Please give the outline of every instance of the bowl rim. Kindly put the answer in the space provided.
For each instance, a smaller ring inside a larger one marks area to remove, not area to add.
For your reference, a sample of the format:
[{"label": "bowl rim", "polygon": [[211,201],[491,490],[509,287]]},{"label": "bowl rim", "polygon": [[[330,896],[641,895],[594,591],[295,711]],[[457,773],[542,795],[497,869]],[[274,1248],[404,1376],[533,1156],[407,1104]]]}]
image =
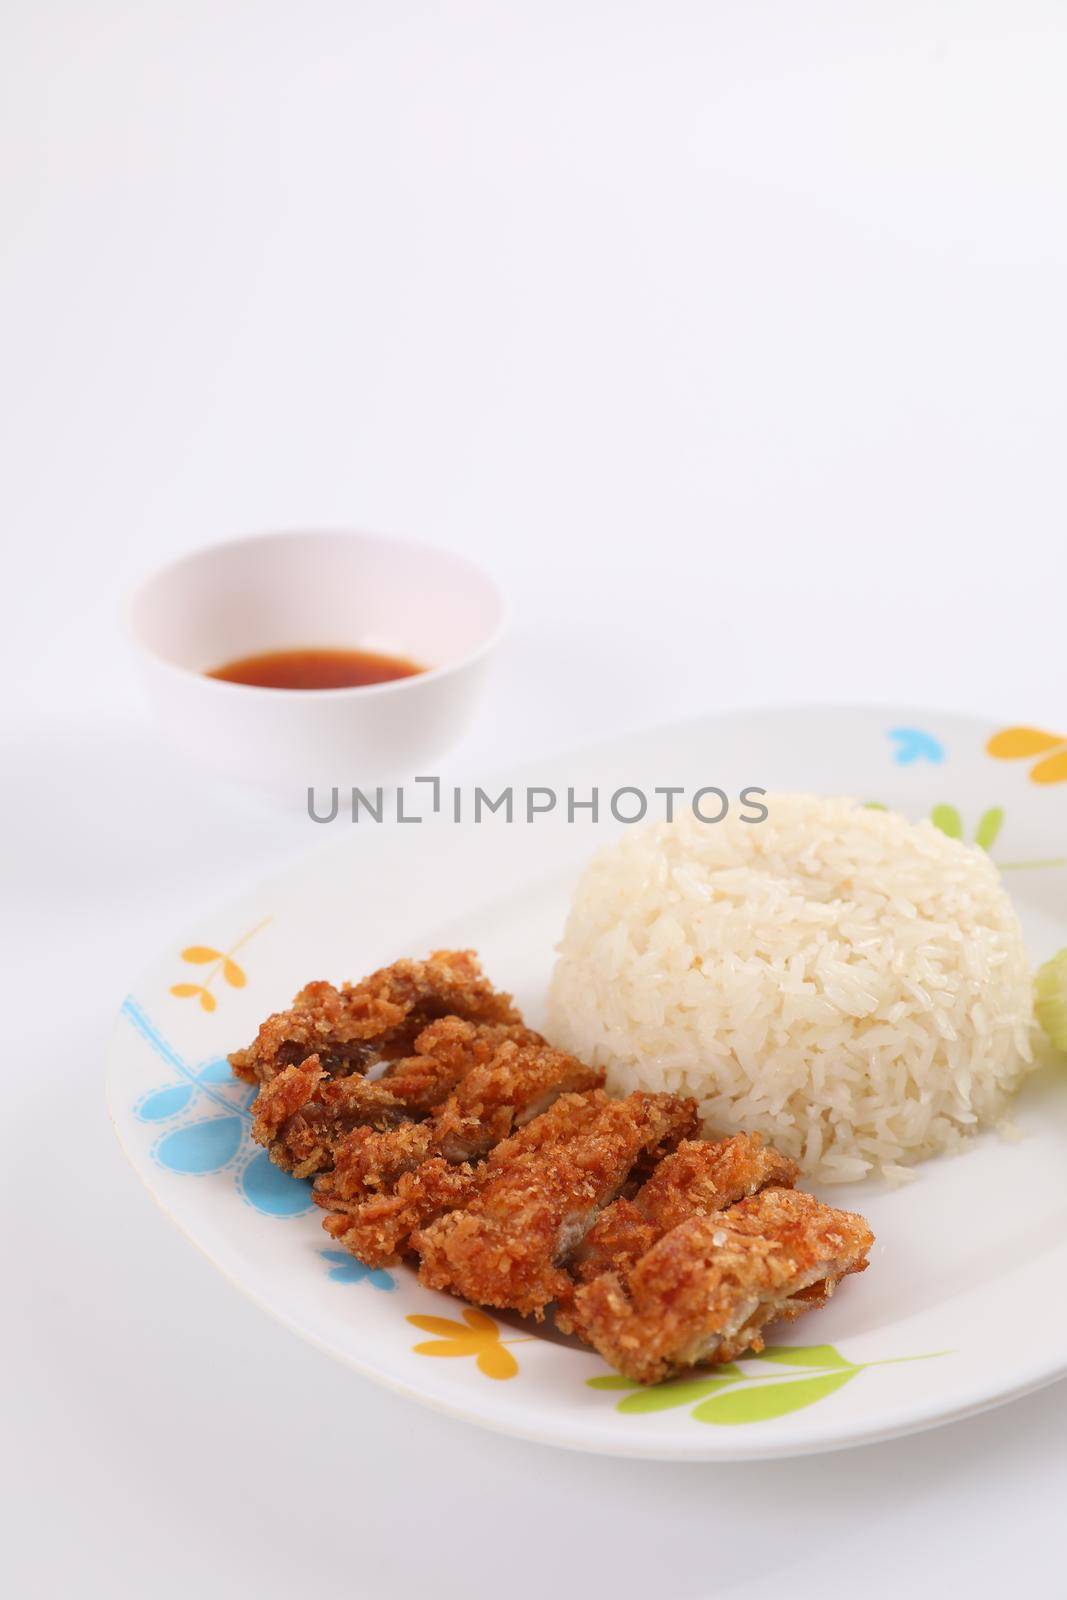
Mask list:
[{"label": "bowl rim", "polygon": [[[156,667],[180,680],[211,686],[211,690],[243,696],[270,697],[314,704],[325,698],[334,703],[351,697],[365,698],[412,690],[415,685],[442,680],[483,660],[497,647],[510,622],[511,606],[493,575],[466,556],[428,540],[376,533],[358,528],[312,527],[271,530],[242,534],[196,547],[151,570],[126,591],[121,606],[121,628],[129,644]],[[454,661],[435,667],[428,667],[407,676],[378,683],[334,688],[297,689],[245,684],[218,678],[176,662],[147,642],[135,619],[135,609],[149,587],[207,556],[240,547],[306,537],[318,537],[338,542],[352,540],[445,558],[487,587],[497,608],[496,620],[483,641]]]}]

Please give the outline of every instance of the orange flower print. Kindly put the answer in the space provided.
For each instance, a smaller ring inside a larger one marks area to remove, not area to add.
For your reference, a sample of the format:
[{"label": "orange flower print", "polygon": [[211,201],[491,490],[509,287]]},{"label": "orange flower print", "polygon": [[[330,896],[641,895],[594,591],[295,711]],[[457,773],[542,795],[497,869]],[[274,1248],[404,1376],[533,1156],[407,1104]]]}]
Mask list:
[{"label": "orange flower print", "polygon": [[235,952],[249,942],[271,920],[267,918],[243,936],[225,952],[208,945],[192,944],[181,951],[181,959],[192,966],[206,966],[210,968],[201,983],[189,982],[178,983],[170,987],[171,995],[184,999],[197,999],[202,1010],[213,1013],[217,1006],[217,998],[211,991],[211,985],[219,973],[230,987],[241,988],[247,983],[246,970],[233,959]]},{"label": "orange flower print", "polygon": [[988,755],[1001,760],[1036,760],[1029,773],[1031,781],[1043,785],[1067,782],[1067,735],[1059,735],[1024,726],[1017,726],[998,731],[988,742],[986,747]]},{"label": "orange flower print", "polygon": [[463,1323],[436,1316],[410,1315],[405,1319],[421,1331],[437,1335],[436,1339],[420,1343],[412,1347],[416,1354],[434,1357],[474,1357],[478,1370],[487,1377],[500,1380],[513,1378],[519,1371],[518,1363],[505,1344],[528,1342],[522,1338],[502,1342],[498,1325],[482,1311],[466,1307],[462,1313]]}]

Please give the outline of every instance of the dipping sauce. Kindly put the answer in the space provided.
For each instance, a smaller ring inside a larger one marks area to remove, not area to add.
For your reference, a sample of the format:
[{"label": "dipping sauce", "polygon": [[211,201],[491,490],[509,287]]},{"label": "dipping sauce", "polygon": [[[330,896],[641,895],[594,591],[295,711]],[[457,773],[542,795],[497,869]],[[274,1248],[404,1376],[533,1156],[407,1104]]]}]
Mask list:
[{"label": "dipping sauce", "polygon": [[308,648],[278,651],[241,658],[225,664],[207,673],[212,678],[256,687],[305,690],[338,689],[378,684],[417,675],[427,669],[408,659],[362,650]]}]

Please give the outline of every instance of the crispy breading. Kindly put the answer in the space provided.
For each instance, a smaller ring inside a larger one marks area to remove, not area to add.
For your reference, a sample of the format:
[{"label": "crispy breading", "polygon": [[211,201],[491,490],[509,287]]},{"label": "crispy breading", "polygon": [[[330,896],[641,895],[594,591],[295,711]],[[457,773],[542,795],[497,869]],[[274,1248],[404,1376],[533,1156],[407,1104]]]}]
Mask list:
[{"label": "crispy breading", "polygon": [[416,1233],[412,1241],[422,1258],[419,1280],[433,1288],[447,1289],[476,1303],[542,1316],[545,1307],[571,1283],[561,1264],[576,1247],[600,1209],[616,1197],[636,1162],[651,1151],[664,1150],[696,1129],[696,1102],[667,1095],[637,1093],[621,1101],[606,1101],[568,1138],[549,1141],[496,1162],[469,1207],[450,1211]]},{"label": "crispy breading", "polygon": [[317,1054],[284,1069],[262,1087],[252,1107],[254,1139],[266,1147],[277,1165],[301,1178],[330,1168],[343,1137],[358,1125],[382,1131],[405,1120],[419,1119],[448,1096],[465,1073],[488,1059],[509,1039],[536,1040],[540,1037],[518,1026],[475,1024],[451,1016],[428,1025],[415,1039],[413,1056],[395,1062],[382,1078],[372,1081],[357,1074],[333,1078],[326,1071]]},{"label": "crispy breading", "polygon": [[466,1163],[456,1165],[436,1157],[424,1161],[414,1170],[401,1173],[392,1192],[375,1194],[357,1205],[329,1213],[322,1221],[326,1231],[367,1265],[374,1267],[393,1264],[406,1251],[412,1232],[450,1209],[467,1203],[477,1191],[478,1177],[476,1170]]},{"label": "crispy breading", "polygon": [[266,1018],[251,1046],[233,1052],[228,1059],[235,1074],[249,1082],[267,1082],[281,1070],[315,1053],[330,1076],[365,1071],[374,1061],[403,1055],[422,1028],[436,1018],[453,1015],[471,1022],[521,1026],[521,1018],[509,995],[495,991],[485,978],[473,951],[436,951],[425,961],[400,960],[354,985],[345,984],[340,990],[324,980],[309,984],[297,994],[290,1008]]},{"label": "crispy breading", "polygon": [[274,1163],[298,1177],[307,1177],[332,1165],[335,1150],[352,1129],[360,1124],[384,1130],[407,1116],[406,1107],[381,1084],[357,1075],[330,1079],[316,1054],[299,1064],[287,1067],[262,1086],[252,1106],[252,1138],[267,1149]]},{"label": "crispy breading", "polygon": [[286,1067],[298,1064],[313,1053],[319,1058],[323,1071],[330,1075],[364,1070],[371,1058],[371,1051],[360,1025],[354,1024],[348,1013],[344,993],[325,981],[315,981],[300,989],[288,1010],[272,1014],[260,1025],[256,1038],[250,1046],[233,1052],[228,1059],[235,1076],[251,1083],[267,1083]]},{"label": "crispy breading", "polygon": [[335,1152],[333,1169],[322,1174],[314,1182],[315,1203],[327,1210],[350,1209],[375,1194],[390,1193],[402,1175],[412,1171],[433,1154],[433,1133],[431,1121],[405,1122],[385,1132],[365,1127],[354,1128],[342,1141]]},{"label": "crispy breading", "polygon": [[721,1141],[685,1140],[661,1162],[632,1198],[621,1198],[601,1214],[576,1254],[571,1271],[583,1283],[610,1269],[622,1274],[663,1235],[688,1217],[721,1211],[770,1184],[791,1188],[800,1172],[795,1163],[764,1143],[761,1136],[742,1133]]},{"label": "crispy breading", "polygon": [[610,1101],[603,1089],[598,1087],[561,1094],[550,1107],[525,1123],[488,1153],[484,1168],[486,1175],[517,1157],[570,1141],[590,1127]]},{"label": "crispy breading", "polygon": [[545,1046],[539,1034],[519,1024],[490,1024],[473,1022],[451,1015],[434,1021],[422,1030],[414,1041],[414,1055],[391,1061],[380,1080],[383,1086],[413,1114],[428,1112],[444,1101],[468,1072],[491,1061],[501,1045],[509,1041],[530,1046]]},{"label": "crispy breading", "polygon": [[692,1215],[723,1210],[769,1186],[792,1188],[800,1172],[795,1162],[764,1142],[762,1135],[741,1133],[720,1141],[687,1140],[663,1160],[635,1197],[640,1210],[664,1233]]},{"label": "crispy breading", "polygon": [[522,1045],[509,1040],[486,1062],[473,1068],[457,1085],[453,1094],[433,1112],[434,1151],[453,1161],[477,1159],[550,1108],[560,1095],[577,1093],[603,1084],[604,1070],[590,1067],[569,1054],[541,1045]]},{"label": "crispy breading", "polygon": [[533,1120],[560,1096],[600,1085],[603,1073],[549,1047],[506,1040],[488,1061],[472,1068],[457,1084],[452,1094],[420,1124],[404,1125],[381,1132],[356,1127],[336,1150],[334,1171],[317,1181],[315,1199],[327,1209],[338,1209],[347,1203],[363,1201],[372,1193],[390,1190],[400,1177],[434,1155],[458,1164],[484,1155],[515,1129]]},{"label": "crispy breading", "polygon": [[[391,1265],[409,1250],[412,1234],[449,1210],[468,1204],[493,1172],[516,1156],[568,1140],[589,1124],[608,1099],[600,1089],[563,1095],[548,1109],[490,1151],[485,1162],[475,1168],[466,1162],[456,1166],[434,1156],[394,1178],[393,1190],[379,1191],[357,1201],[333,1200],[336,1206],[323,1221],[324,1229],[369,1266]],[[319,1203],[325,1200],[320,1188]]]},{"label": "crispy breading", "polygon": [[636,1382],[653,1383],[698,1364],[728,1361],[748,1350],[763,1349],[762,1330],[776,1318],[791,1318],[826,1300],[843,1275],[864,1270],[873,1235],[862,1217],[824,1205],[807,1193],[772,1186],[722,1212],[688,1218],[663,1236],[630,1268],[625,1280],[609,1271],[575,1291],[573,1315],[577,1331],[613,1366]]}]

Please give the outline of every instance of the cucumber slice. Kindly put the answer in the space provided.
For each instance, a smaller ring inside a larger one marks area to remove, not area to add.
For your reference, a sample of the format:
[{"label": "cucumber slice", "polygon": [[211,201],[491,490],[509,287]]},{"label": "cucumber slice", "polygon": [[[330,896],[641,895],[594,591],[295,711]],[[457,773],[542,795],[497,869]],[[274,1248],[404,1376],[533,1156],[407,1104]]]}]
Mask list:
[{"label": "cucumber slice", "polygon": [[1035,1016],[1054,1048],[1067,1053],[1067,948],[1064,948],[1038,969],[1035,978]]}]

